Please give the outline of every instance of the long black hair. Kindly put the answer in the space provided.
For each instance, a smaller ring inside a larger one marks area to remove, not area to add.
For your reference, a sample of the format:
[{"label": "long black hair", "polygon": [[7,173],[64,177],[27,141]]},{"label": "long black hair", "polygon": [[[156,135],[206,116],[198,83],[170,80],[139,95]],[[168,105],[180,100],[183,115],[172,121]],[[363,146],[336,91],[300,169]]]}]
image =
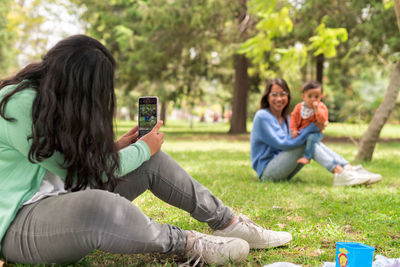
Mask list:
[{"label": "long black hair", "polygon": [[5,116],[7,103],[13,95],[29,87],[37,92],[32,107],[32,135],[27,137],[33,141],[28,154],[28,158],[32,163],[39,162],[50,157],[57,151],[63,153],[65,161],[61,166],[67,170],[67,175],[64,188],[76,191],[87,187],[107,189],[115,188],[119,166],[119,157],[114,141],[113,120],[116,102],[114,90],[114,75],[116,64],[112,55],[99,41],[84,35],[73,35],[59,42],[44,55],[41,62],[29,64],[14,76],[0,82],[0,90],[9,84],[19,84],[16,88],[5,96],[0,103],[0,115],[9,122],[16,119]]},{"label": "long black hair", "polygon": [[288,93],[288,102],[284,109],[282,110],[282,114],[281,114],[287,126],[288,124],[288,120],[287,118],[290,113],[290,104],[291,98],[290,91],[289,87],[284,79],[280,78],[276,78],[268,80],[265,91],[262,95],[260,102],[260,109],[267,108],[269,108],[270,105],[268,101],[268,98],[271,91],[272,86],[275,84],[281,87],[284,91]]}]

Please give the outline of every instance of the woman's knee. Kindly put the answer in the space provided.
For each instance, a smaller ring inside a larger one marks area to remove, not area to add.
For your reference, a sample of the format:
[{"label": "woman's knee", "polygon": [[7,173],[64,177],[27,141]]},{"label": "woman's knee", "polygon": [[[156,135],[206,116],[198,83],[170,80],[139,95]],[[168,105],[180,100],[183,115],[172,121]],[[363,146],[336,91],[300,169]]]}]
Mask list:
[{"label": "woman's knee", "polygon": [[147,161],[142,164],[139,168],[132,172],[134,173],[141,172],[145,172],[149,170],[152,172],[158,172],[162,171],[168,166],[172,163],[174,163],[174,160],[167,154],[160,150],[155,154]]},{"label": "woman's knee", "polygon": [[174,161],[169,155],[160,150],[155,154],[154,154],[148,162],[149,164],[158,166],[166,164],[169,164]]},{"label": "woman's knee", "polygon": [[149,176],[151,180],[150,185],[152,188],[153,182],[157,182],[157,178],[155,181],[153,179],[157,176],[162,176],[166,179],[172,178],[183,172],[183,170],[175,160],[167,154],[162,151],[160,151],[153,155],[150,160],[146,162],[136,171],[141,172],[152,174]]},{"label": "woman's knee", "polygon": [[265,168],[260,178],[261,181],[270,181],[277,182],[286,181],[293,177],[293,172],[297,170],[298,166],[297,160],[302,156],[306,145],[302,145],[293,149],[285,151],[280,152],[275,158],[271,160]]}]

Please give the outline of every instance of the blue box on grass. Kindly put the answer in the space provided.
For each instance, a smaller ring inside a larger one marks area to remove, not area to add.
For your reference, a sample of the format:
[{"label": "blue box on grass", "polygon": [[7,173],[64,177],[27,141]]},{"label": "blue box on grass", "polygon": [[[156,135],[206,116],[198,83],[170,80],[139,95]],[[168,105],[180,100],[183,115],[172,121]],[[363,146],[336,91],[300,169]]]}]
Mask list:
[{"label": "blue box on grass", "polygon": [[374,252],[375,248],[364,244],[352,242],[336,242],[336,267],[371,267],[372,265]]}]

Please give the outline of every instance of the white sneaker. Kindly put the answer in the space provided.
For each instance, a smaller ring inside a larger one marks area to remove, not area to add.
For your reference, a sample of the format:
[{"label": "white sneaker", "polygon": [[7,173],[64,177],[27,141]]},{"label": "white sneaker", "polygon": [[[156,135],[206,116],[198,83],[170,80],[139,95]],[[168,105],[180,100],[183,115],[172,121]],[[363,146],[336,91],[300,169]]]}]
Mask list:
[{"label": "white sneaker", "polygon": [[229,237],[237,237],[246,240],[249,244],[251,248],[269,248],[281,246],[286,244],[292,240],[292,235],[287,232],[279,232],[275,231],[267,230],[253,222],[249,218],[244,215],[240,214],[238,217],[239,222],[230,230],[218,230],[214,231],[213,235]]},{"label": "white sneaker", "polygon": [[379,174],[374,173],[370,172],[365,169],[360,165],[356,165],[351,167],[353,170],[363,174],[369,177],[369,179],[366,184],[373,184],[378,182],[382,180],[382,176]]},{"label": "white sneaker", "polygon": [[200,260],[208,264],[216,264],[220,265],[225,264],[227,260],[238,261],[245,259],[249,252],[249,244],[244,240],[237,238],[220,237],[204,234],[194,231],[189,231],[187,235],[187,248],[184,254],[189,258],[188,263],[196,259],[197,259],[193,266],[197,265]]},{"label": "white sneaker", "polygon": [[347,168],[346,166],[341,173],[335,173],[334,176],[334,180],[333,185],[336,186],[352,186],[356,185],[365,184],[370,180],[370,177],[360,172],[355,170],[354,171],[352,167]]}]

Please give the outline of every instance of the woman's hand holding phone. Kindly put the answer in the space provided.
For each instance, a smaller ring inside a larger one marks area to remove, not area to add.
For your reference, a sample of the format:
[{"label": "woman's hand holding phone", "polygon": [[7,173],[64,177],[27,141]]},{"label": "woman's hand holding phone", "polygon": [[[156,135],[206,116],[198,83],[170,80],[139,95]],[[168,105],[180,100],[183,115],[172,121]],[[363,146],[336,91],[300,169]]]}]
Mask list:
[{"label": "woman's hand holding phone", "polygon": [[137,141],[139,135],[138,126],[136,126],[123,135],[117,140],[116,144],[117,150],[123,149],[124,148]]},{"label": "woman's hand holding phone", "polygon": [[164,133],[160,133],[159,130],[162,125],[163,125],[163,121],[158,121],[157,123],[149,133],[148,133],[139,139],[143,141],[148,145],[151,155],[152,156],[160,150],[162,145],[164,141]]}]

